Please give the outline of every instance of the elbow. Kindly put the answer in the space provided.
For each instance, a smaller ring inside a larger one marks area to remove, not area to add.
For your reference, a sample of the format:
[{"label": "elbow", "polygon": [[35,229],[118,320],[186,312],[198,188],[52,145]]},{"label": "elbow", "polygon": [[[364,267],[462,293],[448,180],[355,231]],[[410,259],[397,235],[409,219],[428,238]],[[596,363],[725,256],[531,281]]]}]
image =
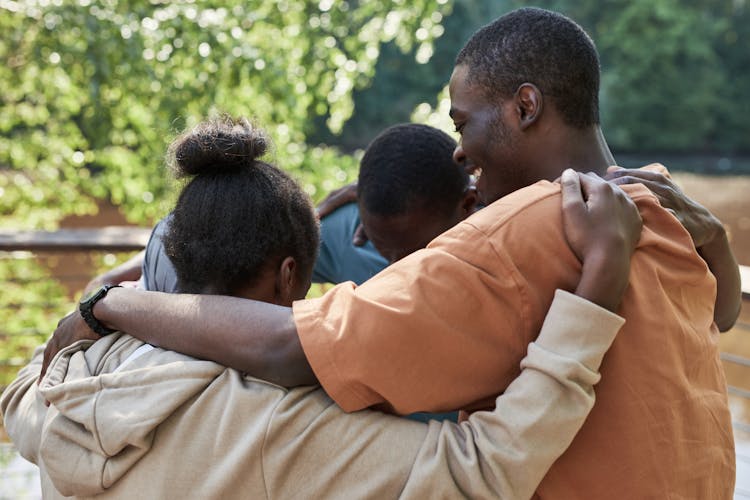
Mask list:
[{"label": "elbow", "polygon": [[305,385],[317,385],[318,381],[306,357],[295,328],[291,327],[275,335],[267,337],[265,345],[262,351],[266,354],[259,359],[255,370],[247,371],[252,375],[281,386],[287,388]]},{"label": "elbow", "polygon": [[275,356],[271,356],[270,362],[266,367],[267,372],[270,381],[287,388],[308,385],[316,385],[319,383],[307,359],[296,335],[291,339],[275,351]]}]

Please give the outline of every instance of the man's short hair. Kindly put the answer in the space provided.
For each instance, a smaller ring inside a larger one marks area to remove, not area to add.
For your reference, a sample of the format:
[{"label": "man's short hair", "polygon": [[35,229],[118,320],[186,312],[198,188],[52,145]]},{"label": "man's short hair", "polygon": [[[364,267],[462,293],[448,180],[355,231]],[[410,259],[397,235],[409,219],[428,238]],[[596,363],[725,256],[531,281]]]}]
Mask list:
[{"label": "man's short hair", "polygon": [[468,185],[469,178],[465,171],[453,162],[452,154],[457,144],[448,134],[430,126],[418,124],[401,124],[390,127],[377,136],[368,147],[361,161],[358,184],[358,198],[361,206],[371,214],[384,216],[399,215],[417,208],[428,208],[439,214],[449,214],[457,205]]},{"label": "man's short hair", "polygon": [[471,38],[457,56],[456,66],[464,65],[468,66],[468,83],[480,86],[488,98],[507,98],[512,96],[522,83],[531,83],[537,86],[546,98],[551,99],[566,124],[578,128],[584,128],[599,124],[599,108],[598,97],[600,77],[599,59],[593,41],[578,24],[561,14],[537,8],[521,8],[504,15],[478,30]]}]

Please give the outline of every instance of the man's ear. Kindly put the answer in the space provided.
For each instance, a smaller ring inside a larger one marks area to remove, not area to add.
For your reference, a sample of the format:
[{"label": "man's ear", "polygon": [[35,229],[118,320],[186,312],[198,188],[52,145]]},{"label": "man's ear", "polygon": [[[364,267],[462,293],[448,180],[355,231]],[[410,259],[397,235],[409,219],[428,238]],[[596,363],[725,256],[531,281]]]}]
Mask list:
[{"label": "man's ear", "polygon": [[541,117],[543,110],[543,95],[537,86],[531,83],[523,83],[517,89],[514,97],[516,105],[516,110],[519,120],[519,126],[521,130],[525,130],[536,122]]},{"label": "man's ear", "polygon": [[466,189],[460,203],[460,208],[462,212],[464,218],[468,217],[478,210],[479,199],[477,190],[475,186],[470,186],[466,188]]},{"label": "man's ear", "polygon": [[277,274],[276,283],[276,291],[277,303],[281,305],[290,305],[295,298],[294,294],[296,287],[297,278],[296,262],[293,257],[289,256],[282,260]]}]

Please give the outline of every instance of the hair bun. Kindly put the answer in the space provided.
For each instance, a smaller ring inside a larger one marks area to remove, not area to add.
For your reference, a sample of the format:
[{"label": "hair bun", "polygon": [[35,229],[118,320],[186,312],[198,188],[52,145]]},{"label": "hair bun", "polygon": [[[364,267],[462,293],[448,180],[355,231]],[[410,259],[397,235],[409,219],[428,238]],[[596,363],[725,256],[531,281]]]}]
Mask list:
[{"label": "hair bun", "polygon": [[228,116],[203,122],[179,137],[172,144],[169,151],[171,165],[178,177],[206,174],[214,174],[252,166],[256,159],[264,155],[268,148],[268,141],[264,131],[254,127],[246,118],[235,119]]}]

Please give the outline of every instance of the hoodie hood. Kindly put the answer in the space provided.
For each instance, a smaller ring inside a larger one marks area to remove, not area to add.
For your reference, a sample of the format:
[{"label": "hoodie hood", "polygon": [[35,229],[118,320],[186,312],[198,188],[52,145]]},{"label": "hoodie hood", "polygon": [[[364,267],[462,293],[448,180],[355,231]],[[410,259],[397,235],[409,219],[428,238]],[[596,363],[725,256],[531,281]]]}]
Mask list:
[{"label": "hoodie hood", "polygon": [[157,348],[128,363],[124,370],[117,370],[124,360],[144,343],[125,334],[114,334],[103,338],[84,351],[80,343],[63,350],[53,360],[39,388],[41,394],[50,403],[41,440],[41,457],[52,482],[62,494],[84,496],[102,493],[126,474],[151,447],[156,428],[179,408],[206,388],[226,368],[213,362],[197,360],[181,354]]}]

